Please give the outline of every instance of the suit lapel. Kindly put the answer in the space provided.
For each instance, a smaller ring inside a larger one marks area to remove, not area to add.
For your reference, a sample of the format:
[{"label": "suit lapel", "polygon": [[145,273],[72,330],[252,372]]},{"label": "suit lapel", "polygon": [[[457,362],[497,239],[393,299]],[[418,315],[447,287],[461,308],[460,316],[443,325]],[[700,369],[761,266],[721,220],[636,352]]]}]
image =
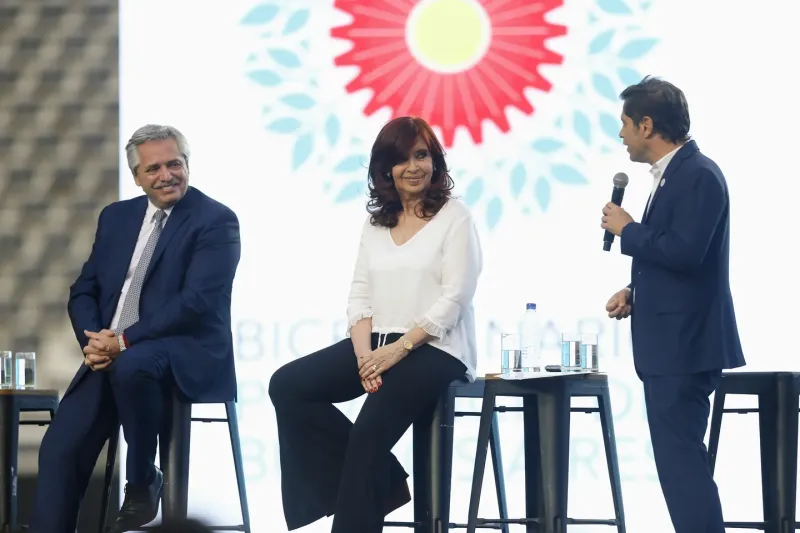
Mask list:
[{"label": "suit lapel", "polygon": [[148,204],[146,196],[142,196],[131,203],[131,210],[123,216],[119,222],[119,228],[115,233],[118,240],[117,242],[122,253],[112,255],[110,268],[114,282],[114,286],[118,287],[117,294],[121,291],[138,239],[142,226]]},{"label": "suit lapel", "polygon": [[699,150],[695,141],[687,141],[678,151],[668,165],[661,178],[661,182],[652,195],[649,202],[649,207],[646,206],[646,210],[642,221],[644,224],[648,220],[660,198],[664,193],[664,189],[670,186],[672,178],[686,159]]},{"label": "suit lapel", "polygon": [[147,270],[143,283],[146,284],[154,269],[169,244],[170,240],[174,237],[180,227],[189,217],[191,213],[190,205],[194,195],[191,187],[187,192],[183,199],[176,204],[168,218],[160,236]]}]

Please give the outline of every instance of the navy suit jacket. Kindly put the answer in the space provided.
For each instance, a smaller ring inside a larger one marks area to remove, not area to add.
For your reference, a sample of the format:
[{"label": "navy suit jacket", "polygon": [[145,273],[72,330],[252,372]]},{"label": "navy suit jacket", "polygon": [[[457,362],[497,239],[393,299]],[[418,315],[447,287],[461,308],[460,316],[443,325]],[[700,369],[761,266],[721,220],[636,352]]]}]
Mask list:
[{"label": "navy suit jacket", "polygon": [[745,364],[739,337],[729,283],[730,204],[726,181],[719,167],[710,159],[702,154],[693,140],[680,148],[668,165],[663,178],[641,223],[632,222],[625,226],[621,234],[621,252],[632,257],[631,288],[634,292],[631,320],[634,361],[638,373],[646,375],[677,375],[740,367]]},{"label": "navy suit jacket", "polygon": [[[144,341],[159,341],[169,355],[173,375],[179,388],[188,398],[197,402],[221,402],[235,400],[236,383],[231,325],[231,306],[232,284],[240,257],[239,222],[233,211],[191,186],[168,217],[149,265],[140,297],[139,321],[125,330],[124,335],[132,349]],[[147,196],[109,204],[100,214],[93,248],[76,281],[71,287],[68,308],[70,319],[81,349],[89,342],[83,331],[98,331],[110,327],[148,205]],[[64,395],[77,386],[89,368],[83,364]]]}]

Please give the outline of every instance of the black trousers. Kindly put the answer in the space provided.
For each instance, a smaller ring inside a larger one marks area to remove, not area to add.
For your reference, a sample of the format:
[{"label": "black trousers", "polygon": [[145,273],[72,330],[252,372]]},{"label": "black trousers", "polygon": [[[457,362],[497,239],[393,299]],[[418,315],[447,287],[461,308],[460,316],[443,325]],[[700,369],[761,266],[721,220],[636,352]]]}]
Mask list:
[{"label": "black trousers", "polygon": [[[269,393],[275,408],[279,441],[284,513],[289,530],[297,529],[326,516],[334,515],[332,533],[377,533],[383,531],[383,518],[397,506],[397,495],[404,493],[408,476],[391,450],[416,419],[437,400],[451,382],[464,376],[466,368],[459,360],[436,348],[423,344],[383,374],[383,387],[368,396],[355,422],[351,422],[334,404],[351,400],[365,394],[358,373],[357,359],[350,338],[329,347],[289,363],[277,370],[270,380]],[[373,349],[377,347],[378,335],[372,334]],[[392,342],[400,336],[390,334],[386,342]]]}]

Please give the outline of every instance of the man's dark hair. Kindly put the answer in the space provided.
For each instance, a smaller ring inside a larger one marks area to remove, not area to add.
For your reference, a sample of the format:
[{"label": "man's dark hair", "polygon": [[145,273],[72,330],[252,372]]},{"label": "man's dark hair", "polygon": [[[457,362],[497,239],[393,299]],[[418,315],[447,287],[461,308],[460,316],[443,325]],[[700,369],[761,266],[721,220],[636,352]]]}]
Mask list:
[{"label": "man's dark hair", "polygon": [[644,117],[650,117],[653,122],[653,130],[667,141],[674,143],[681,143],[689,139],[690,119],[687,101],[683,92],[673,84],[656,77],[647,76],[640,82],[630,86],[623,90],[619,97],[623,100],[623,113],[632,119],[635,125],[640,125]]}]

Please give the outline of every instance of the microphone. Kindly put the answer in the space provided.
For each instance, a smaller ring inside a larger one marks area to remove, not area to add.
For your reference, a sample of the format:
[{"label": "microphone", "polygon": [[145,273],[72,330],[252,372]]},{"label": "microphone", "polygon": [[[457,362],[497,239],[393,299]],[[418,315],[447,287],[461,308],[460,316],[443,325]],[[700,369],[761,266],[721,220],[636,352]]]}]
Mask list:
[{"label": "microphone", "polygon": [[[623,199],[625,187],[627,186],[629,180],[627,174],[621,172],[614,175],[613,180],[614,189],[613,187],[611,202],[620,207]],[[606,229],[603,240],[603,251],[610,251],[613,242],[615,237],[616,236]]]}]

